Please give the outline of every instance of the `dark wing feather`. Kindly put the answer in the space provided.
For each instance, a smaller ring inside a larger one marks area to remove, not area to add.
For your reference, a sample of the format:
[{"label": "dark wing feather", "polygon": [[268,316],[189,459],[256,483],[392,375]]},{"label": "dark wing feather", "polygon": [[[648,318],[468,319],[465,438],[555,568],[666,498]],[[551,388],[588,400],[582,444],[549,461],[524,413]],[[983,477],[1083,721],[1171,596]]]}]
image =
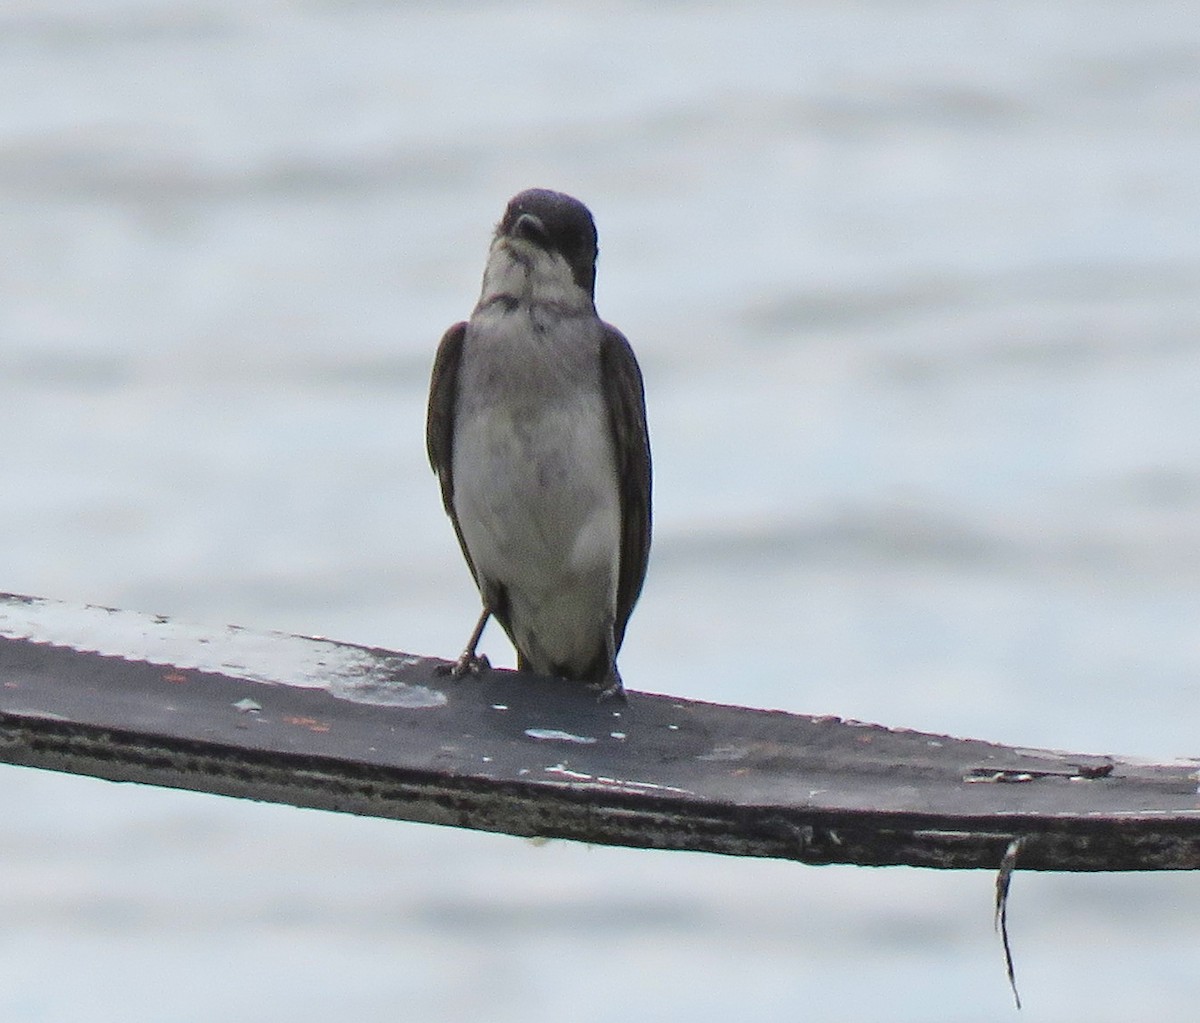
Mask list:
[{"label": "dark wing feather", "polygon": [[439,477],[444,507],[448,514],[453,515],[452,499],[453,491],[452,465],[454,422],[457,388],[457,379],[467,324],[461,321],[448,329],[439,343],[432,372],[427,414],[426,433],[427,452],[432,469]]},{"label": "dark wing feather", "polygon": [[458,372],[461,360],[467,324],[462,321],[447,330],[440,342],[433,367],[427,415],[426,433],[427,451],[430,463],[439,480],[444,508],[451,520],[465,559],[478,585],[479,581],[472,558],[462,533],[453,503],[453,444]]},{"label": "dark wing feather", "polygon": [[651,537],[651,461],[642,376],[631,346],[618,330],[605,323],[601,346],[601,375],[608,409],[616,459],[622,510],[620,567],[617,591],[616,619],[614,625],[614,654],[621,647],[627,622],[640,593],[647,567]]}]

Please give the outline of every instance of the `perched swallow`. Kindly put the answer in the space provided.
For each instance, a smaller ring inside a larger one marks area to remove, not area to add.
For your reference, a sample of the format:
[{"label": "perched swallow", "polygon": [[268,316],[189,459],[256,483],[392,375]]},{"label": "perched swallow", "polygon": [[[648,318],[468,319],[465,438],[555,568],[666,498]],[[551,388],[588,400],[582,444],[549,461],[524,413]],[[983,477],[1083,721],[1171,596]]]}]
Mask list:
[{"label": "perched swallow", "polygon": [[651,536],[651,463],[641,371],[626,337],[599,318],[593,301],[598,238],[591,213],[580,201],[561,193],[532,188],[511,199],[491,243],[480,296],[469,320],[452,326],[441,339],[433,369],[427,419],[427,449],[445,506],[482,599],[482,612],[466,648],[450,671],[457,677],[488,665],[475,649],[489,616],[499,621],[517,650],[518,669],[587,682],[608,696],[624,696],[616,658],[645,577]]}]

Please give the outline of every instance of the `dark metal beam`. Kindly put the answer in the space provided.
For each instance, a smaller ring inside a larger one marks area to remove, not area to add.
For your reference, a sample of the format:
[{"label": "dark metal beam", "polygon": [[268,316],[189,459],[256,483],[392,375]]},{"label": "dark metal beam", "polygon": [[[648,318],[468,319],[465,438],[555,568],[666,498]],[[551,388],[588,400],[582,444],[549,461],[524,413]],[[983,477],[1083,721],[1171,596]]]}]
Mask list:
[{"label": "dark metal beam", "polygon": [[1144,766],[1105,757],[1051,753],[851,722],[631,693],[628,704],[599,703],[587,689],[505,670],[455,683],[436,671],[443,661],[318,639],[177,624],[160,617],[0,594],[0,762],[366,815],[595,843],[794,859],[811,863],[902,864],[946,868],[996,868],[1013,838],[1022,837],[1020,868],[1052,870],[1200,869],[1200,801],[1196,763]]}]

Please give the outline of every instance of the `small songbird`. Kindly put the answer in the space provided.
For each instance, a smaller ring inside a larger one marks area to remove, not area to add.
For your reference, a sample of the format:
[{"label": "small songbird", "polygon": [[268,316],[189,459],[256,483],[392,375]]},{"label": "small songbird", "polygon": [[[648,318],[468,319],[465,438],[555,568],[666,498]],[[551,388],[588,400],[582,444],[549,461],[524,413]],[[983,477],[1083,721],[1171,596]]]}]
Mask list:
[{"label": "small songbird", "polygon": [[599,318],[593,301],[598,238],[590,211],[574,197],[552,191],[532,188],[511,199],[491,243],[480,296],[469,321],[453,325],[441,339],[433,369],[427,420],[427,448],[445,506],[482,599],[482,612],[465,650],[450,671],[456,678],[488,666],[475,647],[490,616],[500,622],[516,649],[519,669],[590,683],[607,696],[624,697],[616,657],[645,576],[651,537],[651,463],[641,371],[626,337]]}]

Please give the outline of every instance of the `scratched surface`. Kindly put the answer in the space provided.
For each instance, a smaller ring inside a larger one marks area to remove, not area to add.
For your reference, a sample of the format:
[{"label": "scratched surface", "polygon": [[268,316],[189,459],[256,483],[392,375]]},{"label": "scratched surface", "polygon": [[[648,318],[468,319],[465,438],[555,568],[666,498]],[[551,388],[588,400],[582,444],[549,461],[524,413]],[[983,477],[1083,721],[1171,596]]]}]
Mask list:
[{"label": "scratched surface", "polygon": [[0,599],[0,758],[10,763],[377,816],[600,843],[849,863],[995,867],[1012,838],[1024,835],[1022,866],[1027,869],[1194,869],[1200,866],[1200,801],[1195,764],[1134,765],[1109,758],[1028,750],[866,724],[633,693],[625,706],[601,701],[584,688],[503,669],[457,683],[438,673],[439,660],[304,637],[182,625],[160,617],[6,595]]}]

